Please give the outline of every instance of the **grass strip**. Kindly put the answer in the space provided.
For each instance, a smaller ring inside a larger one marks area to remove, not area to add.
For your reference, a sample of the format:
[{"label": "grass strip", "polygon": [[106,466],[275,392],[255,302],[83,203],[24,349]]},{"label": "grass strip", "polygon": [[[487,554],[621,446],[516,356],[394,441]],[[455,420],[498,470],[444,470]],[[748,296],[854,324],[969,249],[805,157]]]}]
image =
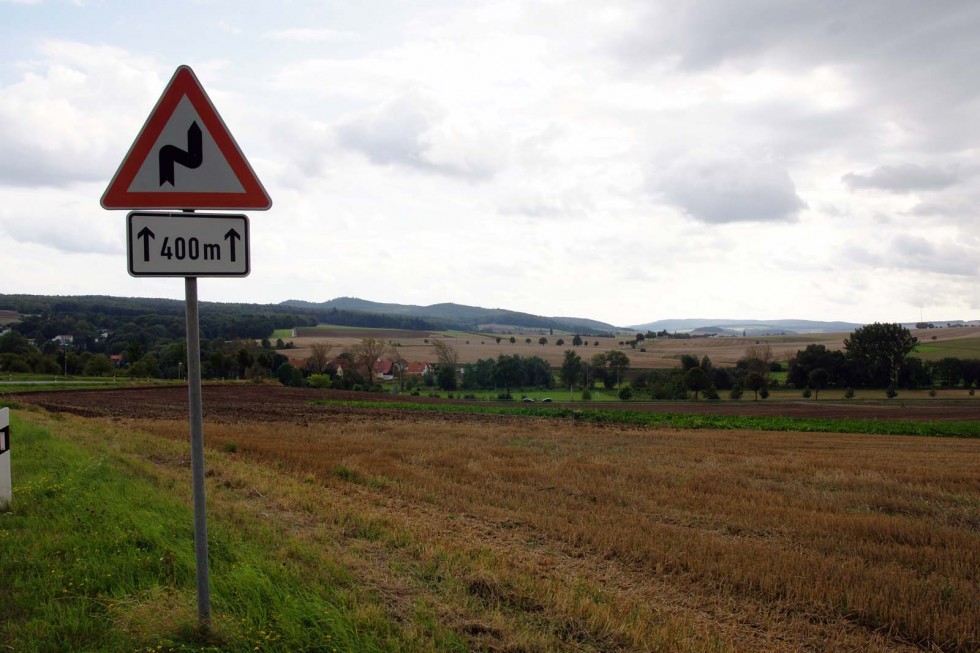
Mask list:
[{"label": "grass strip", "polygon": [[[428,649],[385,615],[384,608],[359,591],[349,573],[332,563],[304,564],[294,553],[304,545],[283,541],[281,533],[268,535],[279,546],[245,535],[234,525],[208,519],[213,625],[205,632],[197,624],[192,508],[176,496],[188,494],[163,484],[150,463],[72,441],[71,426],[43,428],[25,418],[12,417],[14,494],[12,504],[0,512],[0,597],[4,616],[0,621],[0,649],[22,651],[403,651]],[[451,642],[441,650],[462,650],[458,642]]]},{"label": "grass strip", "polygon": [[373,408],[396,407],[401,410],[422,412],[525,416],[576,420],[604,424],[620,424],[688,429],[754,430],[773,431],[826,432],[860,434],[971,438],[980,438],[980,421],[926,421],[904,420],[835,419],[756,416],[711,415],[631,410],[572,409],[558,406],[546,407],[519,406],[515,407],[401,402],[316,400],[312,404],[343,406],[355,408]]}]

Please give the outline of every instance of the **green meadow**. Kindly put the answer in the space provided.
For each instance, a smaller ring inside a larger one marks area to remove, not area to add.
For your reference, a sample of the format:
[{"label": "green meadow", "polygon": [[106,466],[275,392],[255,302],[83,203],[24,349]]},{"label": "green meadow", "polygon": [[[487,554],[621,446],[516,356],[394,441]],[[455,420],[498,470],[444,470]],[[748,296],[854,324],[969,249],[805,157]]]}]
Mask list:
[{"label": "green meadow", "polygon": [[[24,419],[12,411],[12,452],[13,502],[0,510],[0,591],[4,613],[0,625],[0,649],[15,651],[330,651],[466,650],[434,625],[430,631],[405,632],[385,615],[376,598],[358,589],[344,567],[325,563],[309,544],[258,523],[243,524],[220,506],[208,519],[213,622],[208,629],[198,625],[189,473],[186,484],[137,455],[128,454],[123,440],[132,436],[107,424],[102,429],[29,412]],[[172,450],[155,453],[161,456],[183,456],[181,443],[170,443]]]}]

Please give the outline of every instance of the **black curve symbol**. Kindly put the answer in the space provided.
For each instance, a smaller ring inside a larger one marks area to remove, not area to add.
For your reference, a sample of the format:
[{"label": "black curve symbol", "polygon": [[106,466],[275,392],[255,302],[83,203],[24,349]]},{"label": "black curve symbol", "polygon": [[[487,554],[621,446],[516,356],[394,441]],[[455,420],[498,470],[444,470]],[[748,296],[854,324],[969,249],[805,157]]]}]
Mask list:
[{"label": "black curve symbol", "polygon": [[174,186],[175,163],[194,170],[203,163],[203,143],[202,132],[195,120],[189,128],[187,134],[188,143],[187,150],[183,150],[174,145],[164,145],[159,152],[160,187],[168,182]]}]

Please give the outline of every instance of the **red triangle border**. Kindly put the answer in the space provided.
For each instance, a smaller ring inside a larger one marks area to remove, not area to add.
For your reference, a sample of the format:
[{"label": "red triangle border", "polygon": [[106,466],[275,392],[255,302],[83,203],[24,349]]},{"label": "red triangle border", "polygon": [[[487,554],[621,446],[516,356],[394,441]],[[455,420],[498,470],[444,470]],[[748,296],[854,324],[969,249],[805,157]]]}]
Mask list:
[{"label": "red triangle border", "polygon": [[[243,209],[266,210],[271,207],[271,200],[198,80],[189,66],[179,66],[100,200],[102,207],[108,209]],[[130,192],[128,188],[150,154],[153,147],[183,97],[187,97],[243,188],[244,193],[212,192]]]}]

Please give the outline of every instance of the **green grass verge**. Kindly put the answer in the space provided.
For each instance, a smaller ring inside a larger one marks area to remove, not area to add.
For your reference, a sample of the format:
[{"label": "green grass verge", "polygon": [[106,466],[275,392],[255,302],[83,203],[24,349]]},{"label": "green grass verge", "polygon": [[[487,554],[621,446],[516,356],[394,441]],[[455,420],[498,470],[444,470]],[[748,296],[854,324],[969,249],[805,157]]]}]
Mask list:
[{"label": "green grass verge", "polygon": [[714,415],[659,412],[631,410],[572,409],[559,406],[480,406],[449,404],[428,404],[401,402],[339,401],[322,400],[311,402],[318,405],[344,405],[363,408],[396,406],[403,411],[512,415],[577,420],[596,423],[678,428],[852,433],[864,434],[929,436],[969,438],[980,438],[980,422],[974,421],[937,422],[933,421],[894,421]]},{"label": "green grass verge", "polygon": [[1,374],[0,379],[0,393],[32,392],[54,390],[67,390],[100,389],[134,386],[176,384],[177,380],[134,378],[120,374],[114,377],[96,377],[28,374]]},{"label": "green grass verge", "polygon": [[[271,529],[260,540],[244,538],[236,527],[209,518],[209,550],[211,573],[213,627],[203,632],[197,621],[192,511],[171,487],[161,487],[150,463],[71,442],[71,433],[55,433],[12,415],[12,470],[14,493],[12,504],[0,514],[0,643],[5,651],[384,651],[427,650],[433,642],[419,643],[384,615],[384,609],[364,596],[346,571],[313,555],[296,555],[310,544],[289,540]],[[466,650],[452,636],[439,650]]]}]

